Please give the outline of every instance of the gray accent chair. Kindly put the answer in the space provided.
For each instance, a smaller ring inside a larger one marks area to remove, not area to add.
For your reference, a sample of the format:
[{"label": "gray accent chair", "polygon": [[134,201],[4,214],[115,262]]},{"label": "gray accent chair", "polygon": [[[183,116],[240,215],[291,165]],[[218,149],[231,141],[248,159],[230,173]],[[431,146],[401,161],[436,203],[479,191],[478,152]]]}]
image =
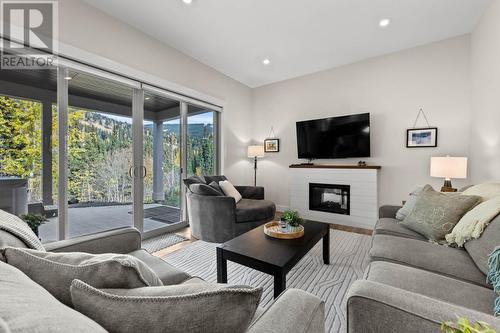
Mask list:
[{"label": "gray accent chair", "polygon": [[200,177],[196,176],[188,178],[184,182],[188,189],[186,194],[188,217],[193,237],[209,242],[222,243],[274,219],[276,208],[274,203],[264,199],[264,188],[251,186],[235,186],[244,199],[236,203],[233,197],[228,197],[219,191],[218,193],[208,188],[210,183],[225,180],[226,176],[208,176]]},{"label": "gray accent chair", "polygon": [[399,206],[384,206],[380,208],[379,219],[374,229],[370,254],[370,263],[365,273],[364,279],[355,282],[349,290],[347,308],[348,333],[400,332],[413,333],[439,332],[439,324],[444,321],[454,321],[459,317],[465,317],[472,321],[482,321],[488,323],[500,333],[500,319],[492,315],[496,294],[486,280],[487,268],[487,257],[500,242],[500,214],[488,225],[479,239],[468,241],[463,248],[454,248],[430,243],[421,235],[399,224],[395,216]]},{"label": "gray accent chair", "polygon": [[[139,231],[133,228],[123,228],[86,236],[45,244],[46,251],[59,252],[118,253],[129,254],[145,262],[159,277],[165,285],[197,283],[206,283],[202,278],[194,277],[172,266],[163,260],[150,254],[141,247],[141,235]],[[324,304],[319,298],[304,291],[293,289],[288,289],[266,310],[258,309],[250,326],[247,331],[254,333],[324,333]],[[30,299],[21,299],[14,285],[0,278],[0,293],[2,297],[0,304],[0,332],[10,332],[8,326],[10,321],[16,322],[15,332],[33,332],[30,328],[36,326],[37,330],[41,332],[68,331],[62,326],[65,322],[60,319],[60,307],[65,308],[69,311],[73,311],[60,302],[58,311],[54,303],[57,300],[48,301],[44,309],[54,309],[52,317],[50,311],[46,311],[36,319],[36,315],[26,316],[31,307]],[[27,248],[22,241],[6,231],[0,230],[0,248],[8,246]],[[0,262],[0,277],[4,274],[11,274],[12,266]],[[26,322],[24,326],[15,320],[26,320],[32,319],[31,326]],[[16,304],[17,314],[13,318],[11,305]],[[37,285],[33,280],[24,279],[30,283]],[[35,306],[42,306],[37,298]],[[80,330],[75,326],[75,332],[84,332]],[[195,312],[188,316],[197,316]],[[21,310],[26,305],[26,311]],[[22,327],[27,327],[24,331]]]}]

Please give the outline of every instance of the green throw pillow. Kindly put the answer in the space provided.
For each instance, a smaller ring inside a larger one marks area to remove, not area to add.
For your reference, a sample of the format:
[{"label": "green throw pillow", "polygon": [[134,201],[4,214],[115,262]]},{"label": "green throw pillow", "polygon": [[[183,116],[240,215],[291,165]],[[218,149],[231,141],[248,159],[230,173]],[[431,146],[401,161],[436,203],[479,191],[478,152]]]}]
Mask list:
[{"label": "green throw pillow", "polygon": [[454,227],[458,223],[462,216],[475,206],[481,201],[481,197],[470,195],[471,196],[455,194],[453,195],[437,192],[431,186],[426,186],[419,195],[414,207],[410,214],[401,223],[408,228],[421,234],[433,241],[442,241],[445,237]]}]

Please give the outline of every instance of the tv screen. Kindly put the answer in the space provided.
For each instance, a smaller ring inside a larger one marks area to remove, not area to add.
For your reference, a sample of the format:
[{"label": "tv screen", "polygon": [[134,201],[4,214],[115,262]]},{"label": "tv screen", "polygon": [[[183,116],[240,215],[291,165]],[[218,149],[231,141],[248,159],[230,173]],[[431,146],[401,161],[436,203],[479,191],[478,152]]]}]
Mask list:
[{"label": "tv screen", "polygon": [[370,157],[370,117],[369,113],[360,114],[305,121],[296,122],[297,135],[298,157],[306,159],[320,159],[360,157]]}]

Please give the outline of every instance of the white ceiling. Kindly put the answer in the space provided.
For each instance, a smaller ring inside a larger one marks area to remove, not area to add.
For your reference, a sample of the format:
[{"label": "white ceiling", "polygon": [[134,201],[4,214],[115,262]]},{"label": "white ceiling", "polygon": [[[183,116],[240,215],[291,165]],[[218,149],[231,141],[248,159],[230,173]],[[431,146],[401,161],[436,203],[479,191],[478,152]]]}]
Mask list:
[{"label": "white ceiling", "polygon": [[[473,29],[490,0],[194,0],[190,6],[178,0],[83,0],[91,5],[233,78],[251,87],[255,87],[343,65],[365,59],[468,33]],[[387,17],[393,21],[389,27],[382,29],[378,26],[379,20]],[[264,57],[272,61],[267,67],[262,64]]]}]

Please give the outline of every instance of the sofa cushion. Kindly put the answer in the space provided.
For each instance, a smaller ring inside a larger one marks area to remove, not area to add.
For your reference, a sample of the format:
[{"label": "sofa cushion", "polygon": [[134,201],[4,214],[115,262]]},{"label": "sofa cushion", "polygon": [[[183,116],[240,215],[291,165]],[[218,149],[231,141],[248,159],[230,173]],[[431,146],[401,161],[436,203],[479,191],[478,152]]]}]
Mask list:
[{"label": "sofa cushion", "polygon": [[105,289],[99,290],[79,280],[74,280],[71,287],[72,300],[77,310],[93,319],[111,332],[125,333],[130,332],[161,332],[182,333],[186,332],[201,333],[221,333],[244,332],[248,327],[256,311],[263,289],[241,286],[230,286],[206,283],[130,289],[113,290]]},{"label": "sofa cushion", "polygon": [[[60,302],[41,286],[34,282],[18,269],[13,266],[0,262],[0,316],[4,323],[4,330],[7,326],[11,332],[35,332],[39,333],[68,332],[97,333],[106,332],[102,327],[92,320],[80,313],[66,306]],[[0,323],[0,332],[2,332],[2,326]]]},{"label": "sofa cushion", "polygon": [[500,245],[500,216],[498,216],[491,221],[489,225],[485,228],[480,238],[472,240],[466,242],[464,246],[466,250],[479,269],[485,274],[489,273],[488,272],[488,263],[487,263],[489,254],[492,253],[496,246]]},{"label": "sofa cushion", "polygon": [[140,250],[134,251],[128,254],[140,260],[153,270],[163,283],[165,285],[179,284],[192,277],[190,275],[176,268],[169,264],[165,261],[157,257],[149,254],[146,250],[142,249]]},{"label": "sofa cushion", "polygon": [[445,246],[414,239],[384,235],[374,235],[372,246],[369,253],[371,261],[387,261],[397,263],[422,269],[448,276],[491,288],[486,282],[486,276],[476,266],[467,252],[462,249],[453,248]]},{"label": "sofa cushion", "polygon": [[216,190],[221,194],[219,195],[224,195],[223,191],[220,187],[217,182],[213,181],[212,182],[208,184],[211,187]]},{"label": "sofa cushion", "polygon": [[418,196],[425,188],[430,187],[430,185],[427,185],[423,186],[418,186],[415,190],[410,193],[408,198],[404,204],[396,213],[396,219],[403,221],[410,213],[413,209],[418,198]]},{"label": "sofa cushion", "polygon": [[388,262],[378,261],[380,262],[373,262],[369,265],[365,274],[365,278],[370,281],[381,283],[440,300],[486,313],[491,313],[493,303],[495,299],[495,294],[491,289],[420,269]]},{"label": "sofa cushion", "polygon": [[204,178],[207,184],[210,184],[212,182],[216,182],[217,184],[221,181],[227,180],[227,178],[223,175],[214,175],[210,176],[204,176]]},{"label": "sofa cushion", "polygon": [[380,218],[377,222],[374,228],[374,234],[381,234],[390,235],[409,238],[417,239],[427,241],[425,237],[414,231],[407,228],[401,224],[399,220],[392,218]]},{"label": "sofa cushion", "polygon": [[191,192],[195,194],[209,196],[222,196],[223,194],[214,188],[208,185],[204,184],[191,184],[190,187]]},{"label": "sofa cushion", "polygon": [[18,268],[62,302],[67,305],[72,306],[69,288],[73,279],[81,279],[99,288],[135,288],[145,286],[151,286],[162,285],[162,283],[153,271],[143,262],[132,256],[120,254],[100,254],[96,255],[78,252],[59,253],[43,252],[29,249],[5,248],[4,253],[7,263]]},{"label": "sofa cushion", "polygon": [[426,186],[418,196],[418,198],[413,209],[402,223],[406,227],[415,231],[425,236],[429,239],[435,241],[439,241],[444,240],[446,234],[448,234],[458,222],[464,214],[480,202],[481,198],[477,196],[456,195],[448,195],[433,190],[430,186]]},{"label": "sofa cushion", "polygon": [[469,240],[479,238],[487,225],[500,213],[500,196],[499,196],[483,202],[475,207],[464,215],[453,229],[451,233],[446,235],[446,241],[450,244],[455,244],[461,247]]},{"label": "sofa cushion", "polygon": [[27,248],[26,244],[17,237],[14,235],[6,231],[2,230],[0,230],[0,248],[12,247],[23,248]]},{"label": "sofa cushion", "polygon": [[38,250],[43,251],[45,250],[42,244],[39,239],[26,222],[14,215],[0,209],[0,229],[9,233],[15,236],[24,243],[27,247]]},{"label": "sofa cushion", "polygon": [[227,180],[219,181],[219,185],[223,192],[225,196],[232,197],[234,198],[235,202],[236,203],[237,203],[242,200],[242,196],[234,186],[232,183]]},{"label": "sofa cushion", "polygon": [[187,178],[183,180],[183,182],[189,190],[192,184],[206,184],[206,181],[203,176],[199,176],[195,175]]},{"label": "sofa cushion", "polygon": [[242,199],[236,206],[236,222],[241,223],[255,221],[270,220],[274,218],[275,209],[275,205],[272,201],[264,200]]}]

